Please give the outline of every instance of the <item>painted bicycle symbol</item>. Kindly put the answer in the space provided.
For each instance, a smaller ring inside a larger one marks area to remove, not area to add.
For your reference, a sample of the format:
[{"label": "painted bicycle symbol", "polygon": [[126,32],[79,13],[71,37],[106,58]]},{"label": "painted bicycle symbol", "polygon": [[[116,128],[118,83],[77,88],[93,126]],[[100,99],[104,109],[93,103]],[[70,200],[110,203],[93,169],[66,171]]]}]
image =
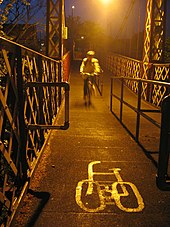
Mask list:
[{"label": "painted bicycle symbol", "polygon": [[[93,161],[88,164],[88,179],[83,180],[78,182],[76,189],[76,196],[75,194],[76,203],[84,210],[88,212],[97,212],[101,211],[105,209],[107,205],[115,205],[121,210],[127,212],[141,212],[144,208],[144,204],[143,199],[138,190],[136,186],[132,183],[123,181],[120,174],[121,168],[113,168],[106,172],[94,172],[93,169],[94,165],[102,163],[99,161]],[[128,198],[128,196],[130,200],[133,193],[133,201],[134,202],[130,201],[131,207],[126,207],[124,204],[124,198]],[[94,180],[94,176],[102,176],[106,179],[103,181],[98,181]],[[116,182],[107,181],[107,176],[113,176],[116,178]],[[133,202],[136,204],[132,207]]]}]

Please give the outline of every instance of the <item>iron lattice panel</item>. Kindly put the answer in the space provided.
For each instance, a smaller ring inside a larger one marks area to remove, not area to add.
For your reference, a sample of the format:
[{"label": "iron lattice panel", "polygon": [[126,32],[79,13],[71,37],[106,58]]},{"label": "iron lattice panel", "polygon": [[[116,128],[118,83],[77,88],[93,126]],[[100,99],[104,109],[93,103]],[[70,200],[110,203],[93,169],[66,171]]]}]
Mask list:
[{"label": "iron lattice panel", "polygon": [[49,47],[48,55],[52,57],[59,58],[60,56],[60,22],[61,24],[60,14],[61,14],[59,10],[60,6],[60,1],[58,0],[57,1],[49,0],[49,34],[49,38],[48,49]]},{"label": "iron lattice panel", "polygon": [[152,17],[152,22],[153,28],[152,26],[151,43],[151,57],[150,62],[156,61],[157,62],[163,62],[164,60],[164,55],[165,37],[165,16],[167,0],[156,0],[151,4],[153,4]]},{"label": "iron lattice panel", "polygon": [[[52,125],[56,115],[57,115],[58,105],[57,95],[58,93],[58,88],[54,87],[47,87],[49,86],[42,87],[26,86],[25,92],[24,109],[24,117],[26,125],[36,125],[41,124],[48,125]],[[50,61],[47,59],[42,59],[39,63],[42,67],[41,75],[39,74],[38,63],[38,59],[30,57],[27,54],[23,60],[23,64],[22,68],[24,77],[24,84],[30,83],[43,82],[57,82],[59,73],[58,70],[58,64],[54,61]],[[32,167],[36,161],[37,156],[41,149],[42,144],[48,130],[32,129],[34,130],[28,128],[26,150],[27,160],[30,171],[32,170]]]},{"label": "iron lattice panel", "polygon": [[144,33],[145,32],[144,44],[143,55],[143,62],[149,62],[150,60],[150,53],[151,37],[151,25],[152,19],[151,15],[152,9],[152,0],[148,0],[147,2],[146,11],[146,16],[145,29]]},{"label": "iron lattice panel", "polygon": [[16,209],[18,202],[20,201],[19,196],[21,196],[24,184],[31,175],[34,169],[41,152],[42,147],[49,130],[37,128],[31,129],[28,125],[37,125],[41,124],[46,125],[52,125],[59,110],[59,88],[56,86],[44,86],[40,87],[36,86],[36,83],[41,82],[58,82],[60,65],[60,61],[56,61],[14,43],[1,38],[1,42],[3,43],[4,49],[1,49],[0,56],[1,67],[0,68],[0,215],[0,223],[7,222],[10,220],[10,216]]},{"label": "iron lattice panel", "polygon": [[[7,52],[3,49],[1,52],[1,62],[3,66],[0,71],[0,137],[0,181],[0,213],[6,216],[8,211],[12,210],[11,205],[15,202],[18,179],[22,176],[22,172],[18,172],[18,168],[20,156],[19,154],[20,146],[20,138],[18,112],[18,95],[16,87],[16,79],[14,75],[14,71],[13,71],[8,59]],[[3,217],[1,217],[0,223],[2,222]]]},{"label": "iron lattice panel", "polygon": [[[144,63],[140,61],[126,57],[119,55],[109,55],[108,59],[109,59],[108,69],[112,71],[114,76],[123,77],[139,78],[148,80],[149,79],[160,81],[169,82],[170,74],[170,65],[168,64],[156,64]],[[161,85],[154,85],[143,82],[142,85],[142,92],[141,96],[142,96],[144,100],[148,101],[155,106],[158,107],[160,106],[163,98],[168,94],[169,94],[169,91],[165,86]],[[136,93],[138,92],[138,82],[128,80],[126,84],[130,89]],[[107,64],[106,67],[107,69]]]},{"label": "iron lattice panel", "polygon": [[147,1],[146,14],[145,31],[144,45],[143,58],[143,62],[148,62],[146,63],[153,62],[163,62],[164,58],[164,54],[165,36],[165,20],[166,20],[165,16],[167,1],[165,0],[157,0],[151,1],[153,0],[149,0]]},{"label": "iron lattice panel", "polygon": [[47,0],[47,28],[46,26],[47,34],[47,55],[53,58],[57,59],[61,59],[63,55],[63,44],[64,32],[65,24],[64,5],[64,0]]},{"label": "iron lattice panel", "polygon": [[[139,78],[140,78],[141,69],[141,65],[140,61],[134,60],[135,59],[125,58],[124,60],[126,65],[125,68],[125,73],[126,77]],[[135,81],[129,81],[131,80],[127,81],[127,85],[130,89],[136,93],[138,92],[138,83]]]},{"label": "iron lattice panel", "polygon": [[[155,80],[166,82],[170,82],[170,65],[168,64],[163,65],[161,64],[156,64],[154,65],[153,66],[154,75],[153,78]],[[165,87],[158,85],[153,85],[152,92],[152,96],[151,101],[152,99],[152,104],[157,105],[155,106],[160,106],[162,100],[165,96],[169,94],[170,91],[169,90],[167,87]]]}]

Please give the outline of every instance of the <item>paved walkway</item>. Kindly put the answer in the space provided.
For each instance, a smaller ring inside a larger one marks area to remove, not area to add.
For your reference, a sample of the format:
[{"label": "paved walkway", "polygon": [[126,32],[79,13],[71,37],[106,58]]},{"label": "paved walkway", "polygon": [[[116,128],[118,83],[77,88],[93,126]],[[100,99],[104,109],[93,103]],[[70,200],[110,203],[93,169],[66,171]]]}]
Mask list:
[{"label": "paved walkway", "polygon": [[[141,226],[166,227],[170,226],[170,192],[164,192],[159,190],[156,186],[156,179],[155,177],[157,170],[150,155],[142,150],[136,143],[113,115],[109,112],[109,75],[105,75],[103,97],[99,96],[93,98],[91,107],[85,107],[83,100],[83,82],[79,76],[77,68],[71,72],[70,109],[70,128],[66,131],[53,131],[51,135],[31,185],[30,190],[21,207],[12,226],[59,227],[90,227]],[[151,134],[148,140],[152,142],[155,150],[155,142]],[[155,151],[153,158],[157,159],[158,154]],[[92,181],[84,180],[88,178]],[[96,184],[91,180],[95,180]]]}]

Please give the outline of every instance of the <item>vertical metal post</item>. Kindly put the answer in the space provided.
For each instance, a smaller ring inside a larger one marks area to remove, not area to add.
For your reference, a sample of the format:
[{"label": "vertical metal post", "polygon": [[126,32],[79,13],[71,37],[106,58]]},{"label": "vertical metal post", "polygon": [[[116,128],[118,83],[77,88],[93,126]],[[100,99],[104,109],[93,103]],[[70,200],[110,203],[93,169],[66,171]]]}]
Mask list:
[{"label": "vertical metal post", "polygon": [[138,143],[139,138],[139,134],[140,124],[140,118],[141,104],[141,97],[142,83],[141,79],[139,79],[138,82],[138,99],[137,108],[137,112],[136,127],[136,135],[135,139]]},{"label": "vertical metal post", "polygon": [[50,14],[50,1],[48,0],[46,0],[46,55],[49,56],[49,28]]},{"label": "vertical metal post", "polygon": [[146,17],[145,27],[144,34],[143,58],[143,67],[144,69],[142,78],[147,79],[149,78],[149,71],[150,63],[156,62],[157,63],[162,63],[164,60],[165,37],[166,25],[166,16],[167,0],[147,0],[146,11],[147,12]]},{"label": "vertical metal post", "polygon": [[[38,122],[40,124],[44,124],[45,120],[44,119],[43,104],[42,102],[43,98],[43,89],[42,87],[38,87],[38,91],[39,103],[39,110],[40,110]],[[42,57],[40,56],[38,56],[38,81],[41,82],[42,82],[43,69],[42,62]],[[40,130],[40,141],[41,145],[43,145],[45,138],[44,139],[44,134],[42,130]]]},{"label": "vertical metal post", "polygon": [[113,78],[111,78],[111,82],[110,95],[110,110],[112,113],[112,103],[113,99],[112,101],[113,91]]},{"label": "vertical metal post", "polygon": [[[60,82],[62,81],[63,69],[63,63],[62,65],[63,57],[63,43],[64,23],[64,0],[47,0],[47,20],[46,24],[47,36],[46,46],[47,49],[46,54],[50,57],[56,59],[61,60],[58,73],[58,82]],[[59,96],[58,103],[60,107],[61,101],[61,97],[62,99],[61,92],[61,88],[58,88],[58,98]]]},{"label": "vertical metal post", "polygon": [[[55,77],[54,81],[57,82],[57,79],[58,69],[59,71],[58,67],[58,63],[55,62],[54,65]],[[54,113],[56,116],[57,112],[57,108],[58,106],[57,99],[55,99],[55,113]],[[55,86],[55,97],[57,97],[57,89]]]},{"label": "vertical metal post", "polygon": [[147,4],[146,13],[147,11],[145,26],[144,48],[143,55],[143,61],[146,62],[162,62],[164,59],[164,51],[163,51],[165,44],[165,36],[166,14],[167,0],[147,0]]},{"label": "vertical metal post", "polygon": [[[59,2],[59,26],[60,24],[59,29],[59,34],[60,38],[59,47],[59,57],[61,61],[59,65],[59,76],[58,81],[60,82],[62,81],[63,67],[62,60],[63,62],[63,7],[64,1],[62,0],[60,1]],[[61,93],[61,87],[59,87],[58,94],[59,99],[58,102],[59,100],[58,104],[60,107],[61,103],[62,96]]]},{"label": "vertical metal post", "polygon": [[[50,124],[52,124],[53,115],[52,106],[52,101],[51,96],[52,98],[52,92],[51,87],[48,87],[49,96],[49,100],[48,105],[50,116],[48,117],[50,117],[49,121],[50,119]],[[49,81],[52,81],[52,76],[51,67],[51,63],[49,59],[48,62],[48,66],[49,70],[48,68],[49,72]]]},{"label": "vertical metal post", "polygon": [[120,122],[122,122],[123,108],[123,103],[124,89],[124,83],[123,85],[124,81],[123,76],[121,79],[121,91],[120,104]]},{"label": "vertical metal post", "polygon": [[69,126],[69,90],[70,88],[68,84],[67,84],[65,88],[65,127],[68,128]]},{"label": "vertical metal post", "polygon": [[47,3],[47,14],[46,19],[47,17],[46,24],[46,38],[47,36],[46,43],[46,53],[49,57],[57,59],[62,59],[63,53],[63,40],[64,20],[64,0],[47,0],[46,5]]},{"label": "vertical metal post", "polygon": [[169,182],[167,181],[168,171],[168,167],[170,151],[170,95],[164,98],[162,104],[162,112],[161,127],[160,142],[159,155],[158,164],[157,181],[157,187],[163,190],[170,190],[170,180]]},{"label": "vertical metal post", "polygon": [[20,177],[24,183],[27,179],[27,170],[28,168],[26,156],[26,145],[27,135],[27,131],[24,119],[24,99],[23,86],[22,67],[22,62],[21,47],[17,46],[16,47],[17,66],[16,70],[17,72],[17,82],[18,96],[18,100],[19,118],[19,122],[20,140],[20,163],[23,165],[21,166],[22,172]]}]

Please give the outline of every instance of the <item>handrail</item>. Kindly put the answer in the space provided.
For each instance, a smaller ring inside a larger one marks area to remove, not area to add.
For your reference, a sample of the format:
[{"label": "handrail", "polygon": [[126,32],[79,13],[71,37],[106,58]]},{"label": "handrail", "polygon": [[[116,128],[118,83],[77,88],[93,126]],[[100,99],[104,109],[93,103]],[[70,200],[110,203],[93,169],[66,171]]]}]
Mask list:
[{"label": "handrail", "polygon": [[[111,77],[111,85],[110,104],[110,110],[118,119],[122,124],[126,127],[123,123],[122,119],[123,111],[123,105],[125,105],[132,109],[137,114],[136,123],[136,128],[135,135],[129,130],[127,129],[136,142],[139,142],[139,138],[140,122],[140,116],[144,117],[145,119],[149,121],[153,124],[159,128],[160,128],[160,123],[157,122],[157,121],[145,114],[146,112],[149,113],[160,113],[160,109],[157,108],[153,109],[142,109],[141,106],[141,102],[142,98],[141,97],[141,93],[142,83],[146,83],[155,84],[163,86],[170,87],[170,84],[168,83],[150,80],[141,79],[139,78],[121,77]],[[137,102],[137,107],[135,107],[129,103],[125,101],[124,100],[124,82],[127,80],[135,81],[138,83]],[[112,92],[114,92],[113,87],[113,80],[117,80],[121,81],[121,92],[120,97],[119,97]],[[120,110],[119,117],[116,115],[115,114],[113,110],[113,97],[120,101]]]},{"label": "handrail", "polygon": [[57,87],[64,88],[64,92],[65,108],[64,121],[63,125],[55,125],[33,124],[29,124],[27,125],[28,129],[32,130],[35,129],[60,129],[65,130],[69,128],[69,93],[70,87],[68,83],[66,82],[27,82],[25,85],[25,87],[38,87],[36,88],[45,87]]},{"label": "handrail", "polygon": [[151,80],[147,79],[149,80],[145,79],[138,78],[126,77],[121,77],[123,76],[119,77],[115,76],[116,77],[112,76],[111,78],[118,79],[123,79],[128,80],[141,82],[139,81],[144,82],[151,84],[160,85],[167,87],[170,87],[170,83],[166,82],[159,81],[155,80]]},{"label": "handrail", "polygon": [[[0,37],[0,41],[5,41],[6,43],[11,44],[16,47],[22,48],[23,50],[31,52],[31,53],[45,58],[51,61],[56,61],[54,62],[60,63],[61,61],[62,60],[58,60],[54,59],[42,54],[42,53],[39,52],[31,49],[27,47],[13,41],[5,38],[1,36]],[[2,47],[2,45],[0,49],[4,48]]]}]

